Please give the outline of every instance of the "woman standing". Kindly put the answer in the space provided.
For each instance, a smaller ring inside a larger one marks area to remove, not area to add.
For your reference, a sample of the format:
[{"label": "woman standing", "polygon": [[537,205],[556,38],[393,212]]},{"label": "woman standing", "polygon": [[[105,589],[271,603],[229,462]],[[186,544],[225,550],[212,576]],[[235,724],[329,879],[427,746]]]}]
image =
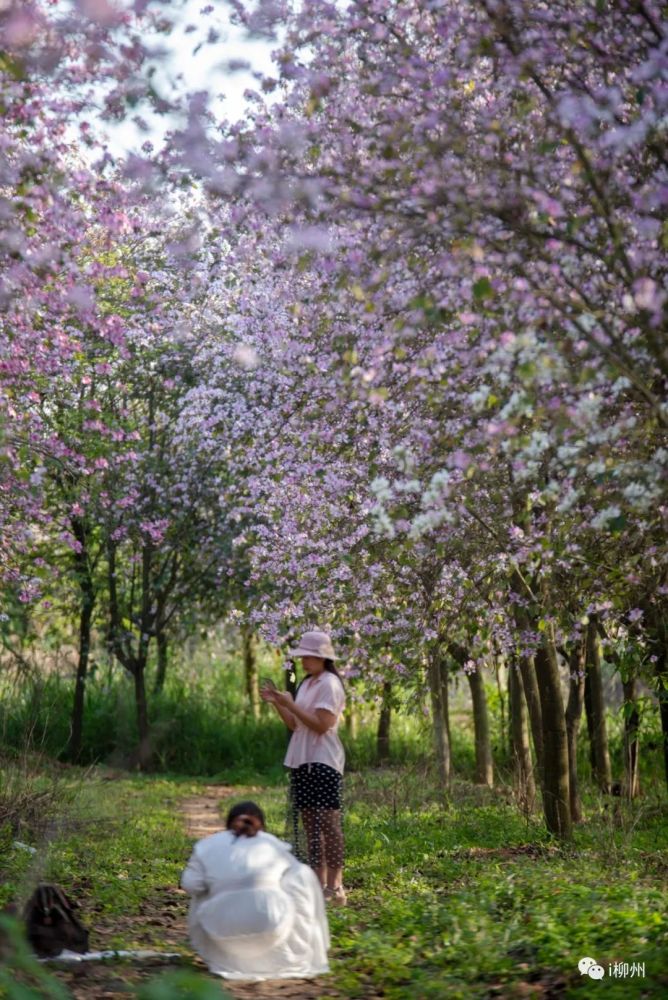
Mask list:
[{"label": "woman standing", "polygon": [[345,755],[337,730],[346,703],[343,683],[334,665],[335,655],[329,635],[320,631],[308,631],[302,636],[297,647],[290,651],[290,656],[301,660],[306,676],[299,686],[294,701],[290,694],[264,685],[261,693],[264,700],[273,704],[292,732],[284,763],[290,770],[290,802],[295,819],[301,817],[306,835],[309,862],[320,880],[326,901],[345,906],[346,896],[342,883],[344,849],[341,819],[342,797],[342,783]]}]

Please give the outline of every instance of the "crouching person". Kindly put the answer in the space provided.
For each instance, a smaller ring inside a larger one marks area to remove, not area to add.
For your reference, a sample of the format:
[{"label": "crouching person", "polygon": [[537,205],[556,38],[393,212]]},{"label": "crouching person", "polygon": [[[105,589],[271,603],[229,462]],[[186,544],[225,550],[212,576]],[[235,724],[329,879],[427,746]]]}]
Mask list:
[{"label": "crouching person", "polygon": [[212,972],[225,978],[252,980],[313,977],[329,972],[327,957],[329,934],[322,889],[313,870],[295,859],[288,845],[265,831],[264,814],[254,802],[242,802],[232,808],[227,817],[227,829],[197,841],[180,883],[191,897],[189,928],[192,945]]}]

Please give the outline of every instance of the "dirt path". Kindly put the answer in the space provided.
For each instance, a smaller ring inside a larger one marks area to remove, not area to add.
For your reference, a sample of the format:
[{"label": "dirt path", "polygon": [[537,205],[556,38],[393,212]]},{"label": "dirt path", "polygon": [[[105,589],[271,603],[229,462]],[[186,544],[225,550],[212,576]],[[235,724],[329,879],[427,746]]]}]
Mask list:
[{"label": "dirt path", "polygon": [[[205,787],[200,794],[184,799],[179,806],[184,816],[187,834],[195,840],[201,839],[222,829],[224,825],[220,810],[220,803],[223,799],[239,795],[240,789],[235,787],[222,785],[211,785]],[[251,789],[243,789],[244,793]]]},{"label": "dirt path", "polygon": [[[225,989],[237,1000],[270,1000],[275,997],[279,1000],[320,1000],[323,996],[332,997],[336,995],[328,979],[318,980],[279,980],[256,983],[225,983]],[[224,798],[257,791],[257,789],[241,789],[237,787],[221,786],[207,786],[200,795],[183,800],[181,807],[185,818],[188,835],[196,840],[221,830],[222,822],[219,807],[220,801]],[[183,927],[184,937],[188,935]]]}]

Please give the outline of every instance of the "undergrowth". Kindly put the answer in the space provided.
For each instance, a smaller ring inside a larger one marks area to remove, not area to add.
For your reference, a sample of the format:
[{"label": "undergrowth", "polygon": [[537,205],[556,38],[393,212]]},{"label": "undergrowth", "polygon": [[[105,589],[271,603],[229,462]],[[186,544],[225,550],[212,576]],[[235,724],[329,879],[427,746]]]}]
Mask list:
[{"label": "undergrowth", "polygon": [[[605,994],[614,1000],[663,996],[668,985],[668,928],[664,882],[668,861],[668,812],[664,794],[657,792],[632,805],[610,802],[588,787],[584,792],[586,819],[569,845],[559,845],[545,833],[541,816],[522,817],[504,789],[488,790],[457,779],[449,808],[438,807],[433,771],[427,764],[362,771],[347,775],[345,817],[349,908],[331,911],[333,985],[343,996],[415,1000],[542,996],[586,998]],[[54,840],[40,847],[39,863],[4,868],[3,898],[18,892],[38,874],[58,882],[81,901],[84,915],[107,947],[165,947],[159,910],[176,885],[190,849],[179,811],[179,799],[202,789],[196,781],[182,778],[130,777],[108,781],[90,775],[79,783],[75,806],[68,806],[71,825],[61,824]],[[267,813],[269,830],[284,834],[286,782],[239,788],[238,797],[254,796]],[[603,985],[579,974],[578,961],[585,956],[593,956],[607,971]],[[642,963],[645,976],[616,979],[608,974],[615,963]],[[169,996],[144,983],[144,998]],[[221,799],[221,816],[234,796]],[[194,985],[184,997],[197,997]]]}]

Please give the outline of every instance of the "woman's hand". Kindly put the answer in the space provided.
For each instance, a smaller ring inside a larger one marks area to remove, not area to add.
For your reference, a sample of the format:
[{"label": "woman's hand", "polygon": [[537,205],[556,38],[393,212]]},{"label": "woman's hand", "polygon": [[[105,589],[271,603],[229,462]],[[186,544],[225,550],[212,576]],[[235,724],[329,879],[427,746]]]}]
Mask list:
[{"label": "woman's hand", "polygon": [[294,704],[292,696],[289,692],[282,692],[275,689],[272,693],[272,700],[275,704],[280,705],[285,708],[291,708]]},{"label": "woman's hand", "polygon": [[295,709],[295,704],[290,694],[279,691],[272,682],[267,682],[260,687],[260,694],[263,700],[273,705],[290,730],[294,730],[297,724],[293,713]]},{"label": "woman's hand", "polygon": [[293,697],[287,692],[282,692],[274,686],[270,684],[266,684],[260,688],[260,695],[263,700],[289,709],[293,704]]},{"label": "woman's hand", "polygon": [[267,702],[274,703],[274,695],[279,693],[277,688],[273,681],[269,679],[262,681],[260,688],[260,695],[263,700]]}]

